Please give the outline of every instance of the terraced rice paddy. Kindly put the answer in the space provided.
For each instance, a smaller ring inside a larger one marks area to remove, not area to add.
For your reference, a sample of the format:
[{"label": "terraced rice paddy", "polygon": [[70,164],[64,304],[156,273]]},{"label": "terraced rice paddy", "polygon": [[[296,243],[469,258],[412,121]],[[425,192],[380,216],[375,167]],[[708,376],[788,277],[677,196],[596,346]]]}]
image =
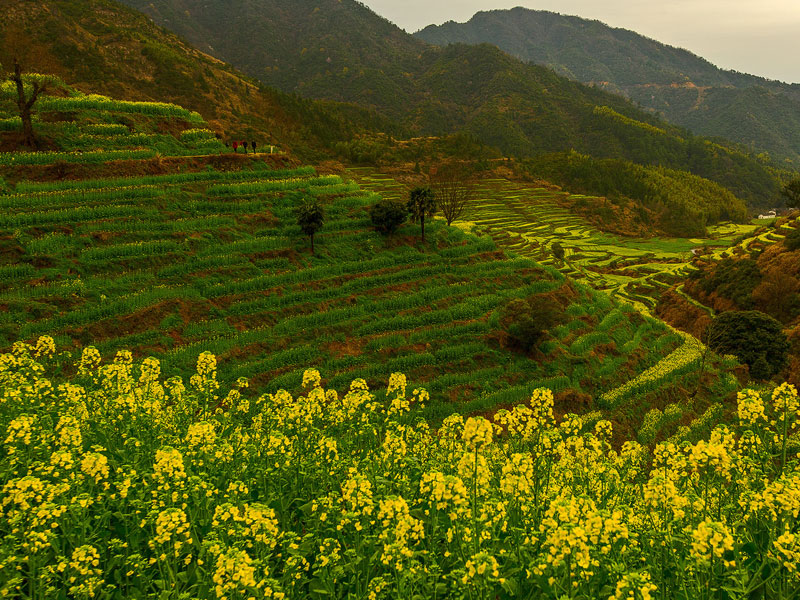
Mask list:
[{"label": "terraced rice paddy", "polygon": [[[138,356],[157,355],[166,372],[189,376],[201,351],[215,353],[231,380],[247,378],[256,392],[299,389],[304,369],[318,367],[329,387],[342,389],[357,377],[382,387],[394,371],[429,389],[432,399],[424,415],[435,420],[453,412],[488,412],[526,400],[535,388],[548,387],[558,395],[560,411],[576,410],[600,419],[601,398],[672,355],[684,341],[661,323],[584,286],[569,283],[557,269],[535,262],[535,237],[508,257],[489,236],[477,237],[437,220],[428,227],[428,243],[419,243],[419,226],[409,225],[387,240],[372,230],[366,208],[378,199],[375,193],[334,175],[319,176],[312,167],[294,167],[278,156],[221,157],[215,145],[206,160],[177,158],[159,164],[159,173],[125,177],[103,176],[115,163],[101,163],[93,152],[124,152],[132,173],[144,173],[159,138],[147,138],[167,120],[179,129],[180,118],[139,113],[135,135],[142,148],[100,147],[86,153],[65,149],[81,178],[54,179],[49,157],[30,153],[25,166],[0,166],[7,183],[0,204],[0,346],[51,334],[62,348],[96,345],[106,358],[127,347]],[[538,293],[561,294],[571,298],[568,322],[556,328],[535,359],[507,350],[499,326],[499,311],[508,300]],[[326,221],[316,240],[316,257],[295,222],[294,206],[312,196],[325,205]],[[83,132],[127,135],[113,123],[121,114],[94,108],[74,125]],[[183,129],[168,142],[202,154],[208,136],[202,123],[183,123]],[[652,389],[664,391],[677,382],[664,375]],[[560,223],[553,230],[573,231],[573,222]],[[487,213],[485,228],[499,227]],[[606,410],[629,410],[623,402]]]},{"label": "terraced rice paddy", "polygon": [[[641,240],[629,239],[600,232],[578,216],[571,213],[556,202],[558,193],[503,179],[488,179],[481,182],[476,201],[456,225],[471,232],[490,235],[502,248],[517,255],[533,258],[539,263],[553,266],[566,274],[633,305],[647,315],[655,307],[660,292],[684,277],[689,269],[693,249],[712,247],[721,254],[728,250],[736,238],[755,231],[757,226],[728,224],[711,228],[707,239],[660,238]],[[351,169],[349,173],[363,187],[385,196],[400,197],[407,193],[406,188],[391,178],[372,169]],[[565,250],[565,261],[559,261],[553,257],[551,245],[557,241]]]},{"label": "terraced rice paddy", "polygon": [[[471,412],[521,400],[538,385],[597,394],[614,388],[674,350],[681,342],[671,332],[647,319],[624,317],[600,339],[583,341],[597,319],[622,310],[605,297],[581,290],[581,304],[574,305],[572,325],[561,327],[546,352],[554,359],[539,364],[511,353],[491,341],[495,325],[491,316],[508,299],[563,287],[563,276],[522,257],[509,259],[497,252],[494,243],[436,223],[430,231],[431,246],[419,246],[414,240],[387,249],[385,240],[370,230],[365,209],[375,196],[334,176],[318,177],[308,168],[275,170],[255,161],[242,171],[207,171],[140,178],[48,183],[22,182],[0,201],[15,209],[0,219],[3,255],[15,259],[0,266],[0,328],[5,342],[52,334],[60,344],[95,343],[106,355],[124,347],[161,357],[166,368],[189,374],[197,355],[206,349],[235,363],[231,376],[251,378],[260,389],[296,388],[304,369],[312,365],[335,377],[328,383],[336,388],[359,376],[376,385],[400,370],[427,386],[436,398],[447,390],[460,410]],[[312,258],[292,216],[293,205],[311,195],[326,202],[327,221],[317,240],[318,256]],[[638,347],[621,348],[632,338],[653,350],[643,357]],[[444,414],[454,407],[434,405],[431,414]]]}]

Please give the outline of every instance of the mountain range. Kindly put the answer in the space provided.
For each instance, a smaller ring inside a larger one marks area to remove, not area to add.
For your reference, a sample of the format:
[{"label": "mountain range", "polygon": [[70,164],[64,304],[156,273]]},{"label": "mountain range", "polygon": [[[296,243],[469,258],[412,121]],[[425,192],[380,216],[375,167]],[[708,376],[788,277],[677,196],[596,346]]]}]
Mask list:
[{"label": "mountain range", "polygon": [[723,184],[755,207],[775,203],[779,188],[768,168],[727,144],[713,144],[667,123],[619,95],[572,81],[543,66],[527,64],[489,44],[476,45],[454,44],[440,50],[410,35],[354,0],[122,0],[152,17],[159,25],[171,29],[198,48],[228,62],[267,85],[313,98],[356,103],[395,121],[414,135],[441,135],[463,130],[508,155],[523,156],[573,150],[600,158],[622,159],[645,165],[658,165],[688,171]]},{"label": "mountain range", "polygon": [[795,166],[800,165],[800,84],[788,84],[734,71],[723,70],[689,51],[660,43],[632,31],[608,26],[599,21],[518,7],[513,9],[479,12],[467,23],[448,22],[440,26],[432,25],[416,33],[417,38],[439,46],[460,43],[473,44],[490,43],[525,61],[549,67],[563,76],[627,96],[647,108],[660,113],[671,122],[689,129],[698,134],[729,139],[757,152],[769,152],[773,158]]},{"label": "mountain range", "polygon": [[[21,0],[0,0],[6,21],[0,33],[0,62],[7,64],[17,55],[29,69],[57,74],[76,87],[134,100],[172,101],[199,111],[226,137],[266,132],[268,142],[286,146],[306,161],[337,155],[350,156],[370,140],[465,134],[507,156],[526,157],[574,151],[599,159],[686,171],[722,185],[753,208],[771,207],[778,201],[780,185],[771,167],[726,142],[713,142],[664,121],[621,96],[565,78],[546,67],[526,63],[490,44],[452,44],[440,49],[410,35],[353,0],[124,0],[132,9],[112,0],[46,0],[34,3]],[[587,189],[589,193],[606,193],[606,184]],[[569,184],[569,177],[553,183]]]}]

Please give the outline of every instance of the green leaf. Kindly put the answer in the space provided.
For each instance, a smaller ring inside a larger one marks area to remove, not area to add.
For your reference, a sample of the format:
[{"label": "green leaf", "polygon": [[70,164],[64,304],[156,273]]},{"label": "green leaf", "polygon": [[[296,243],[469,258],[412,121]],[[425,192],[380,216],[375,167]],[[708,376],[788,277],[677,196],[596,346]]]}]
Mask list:
[{"label": "green leaf", "polygon": [[518,585],[516,579],[511,578],[507,578],[501,583],[501,587],[511,596],[516,596],[518,592]]}]

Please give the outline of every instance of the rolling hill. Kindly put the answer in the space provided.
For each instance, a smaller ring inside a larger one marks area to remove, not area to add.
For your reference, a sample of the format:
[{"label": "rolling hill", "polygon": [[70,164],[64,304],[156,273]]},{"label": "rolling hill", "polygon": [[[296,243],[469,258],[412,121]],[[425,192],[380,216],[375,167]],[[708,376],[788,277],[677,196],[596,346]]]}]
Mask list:
[{"label": "rolling hill", "polygon": [[363,108],[330,102],[314,102],[267,88],[224,63],[190,46],[176,36],[156,26],[145,16],[111,0],[56,0],[32,3],[20,0],[0,0],[4,23],[0,31],[0,64],[10,68],[14,57],[18,57],[24,69],[57,75],[78,89],[136,101],[175,102],[201,113],[225,139],[254,138],[290,149],[307,160],[322,157],[330,144],[370,130],[398,132],[392,123]]},{"label": "rolling hill", "polygon": [[796,169],[800,164],[800,84],[791,85],[743,73],[723,70],[691,52],[663,44],[628,30],[610,27],[598,21],[517,7],[513,9],[479,12],[467,23],[448,22],[440,26],[432,25],[415,34],[416,38],[441,46],[457,43],[475,44],[490,43],[525,61],[550,67],[560,75],[628,96],[643,106],[661,113],[671,122],[688,128],[698,134],[729,139],[758,152],[767,151],[780,162],[787,158]]}]

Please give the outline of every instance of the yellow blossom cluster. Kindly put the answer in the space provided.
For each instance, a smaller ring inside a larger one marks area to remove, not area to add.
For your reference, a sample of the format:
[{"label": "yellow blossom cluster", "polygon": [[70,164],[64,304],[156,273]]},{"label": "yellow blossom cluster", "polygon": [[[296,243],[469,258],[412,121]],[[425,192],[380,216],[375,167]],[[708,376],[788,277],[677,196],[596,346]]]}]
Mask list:
[{"label": "yellow blossom cluster", "polygon": [[405,375],[392,373],[385,394],[358,380],[339,392],[324,388],[322,374],[311,368],[294,389],[259,395],[239,380],[231,391],[220,393],[216,356],[203,352],[190,382],[164,375],[160,361],[120,352],[108,362],[95,347],[78,352],[70,365],[45,336],[36,344],[16,344],[0,358],[0,438],[5,459],[0,466],[0,598],[195,598],[223,600],[333,598],[561,598],[717,600],[722,591],[743,598],[755,591],[764,600],[789,600],[800,588],[800,474],[797,391],[790,386],[740,393],[726,423],[710,423],[706,433],[649,445],[628,438],[598,414],[555,416],[560,410],[551,391],[538,388],[525,403],[498,411],[491,417],[450,414],[438,422],[425,422],[416,408],[430,399],[426,390],[410,388]]}]

